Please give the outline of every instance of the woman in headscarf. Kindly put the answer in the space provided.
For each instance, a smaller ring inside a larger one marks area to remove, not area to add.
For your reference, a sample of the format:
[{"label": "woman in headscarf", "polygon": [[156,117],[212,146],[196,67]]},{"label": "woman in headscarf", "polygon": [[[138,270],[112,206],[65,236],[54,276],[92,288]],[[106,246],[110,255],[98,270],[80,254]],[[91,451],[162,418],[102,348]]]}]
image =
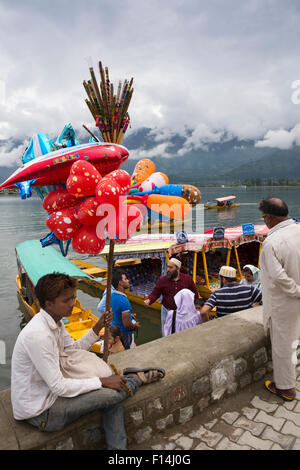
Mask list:
[{"label": "woman in headscarf", "polygon": [[244,279],[241,280],[240,284],[252,285],[260,290],[261,290],[260,271],[260,269],[252,265],[248,264],[243,267],[242,272]]},{"label": "woman in headscarf", "polygon": [[177,293],[174,297],[175,305],[176,303],[177,309],[175,310],[169,310],[166,319],[164,326],[164,336],[187,329],[202,323],[200,311],[196,309],[194,301],[195,294],[191,290],[184,288]]}]

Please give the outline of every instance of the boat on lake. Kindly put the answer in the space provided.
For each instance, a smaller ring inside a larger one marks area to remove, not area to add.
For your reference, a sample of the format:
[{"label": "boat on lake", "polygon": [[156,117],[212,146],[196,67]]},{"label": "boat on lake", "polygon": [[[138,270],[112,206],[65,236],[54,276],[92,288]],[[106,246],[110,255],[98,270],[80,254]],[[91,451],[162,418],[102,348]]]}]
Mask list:
[{"label": "boat on lake", "polygon": [[230,196],[228,196],[214,199],[214,202],[207,202],[204,206],[205,209],[211,209],[222,210],[235,208],[240,207],[240,204],[234,202],[236,198],[235,194]]},{"label": "boat on lake", "polygon": [[[213,270],[208,258],[217,252],[219,256],[219,265],[231,265],[236,268],[239,282],[242,278],[242,267],[247,264],[259,265],[259,260],[262,243],[268,231],[266,225],[260,225],[244,224],[244,226],[211,229],[201,234],[187,234],[188,241],[184,243],[178,243],[175,234],[142,234],[133,237],[123,244],[114,246],[114,267],[122,268],[130,282],[130,290],[125,293],[131,302],[144,306],[144,301],[152,291],[158,279],[166,273],[167,264],[172,256],[177,256],[182,263],[181,271],[192,276],[201,297],[206,300],[214,290],[219,289],[218,270]],[[102,291],[106,290],[107,270],[90,263],[76,259],[71,259],[73,263],[90,276],[103,277],[98,280],[96,289]],[[110,247],[106,246],[100,255],[107,261]],[[149,306],[150,309],[161,310],[161,304],[159,300]],[[90,290],[96,286],[85,285],[84,287],[91,296],[96,294]],[[246,225],[251,225],[251,230],[246,231]]]},{"label": "boat on lake", "polygon": [[[24,316],[26,321],[30,321],[33,316],[39,312],[40,308],[39,302],[34,293],[34,289],[38,281],[43,276],[55,272],[67,274],[77,280],[77,288],[80,289],[84,284],[91,285],[96,281],[82,270],[77,267],[66,258],[62,256],[60,252],[51,246],[43,247],[39,240],[29,240],[18,244],[15,250],[16,254],[18,273],[16,277],[17,293],[20,309]],[[98,320],[98,317],[93,314],[90,309],[85,309],[81,304],[78,298],[75,298],[75,304],[71,316],[63,319],[66,329],[74,340],[78,340],[92,328]],[[91,347],[91,351],[98,353],[102,352],[103,346],[104,329],[101,329],[99,340]]]},{"label": "boat on lake", "polygon": [[[133,237],[123,244],[116,244],[114,248],[114,267],[122,269],[130,281],[130,289],[125,293],[130,302],[140,305],[144,305],[144,301],[152,291],[158,279],[166,273],[167,264],[172,256],[177,256],[182,263],[181,271],[192,276],[200,296],[204,299],[208,299],[212,292],[220,287],[218,277],[218,270],[221,265],[229,265],[236,268],[238,281],[242,280],[242,267],[248,263],[259,267],[259,261],[262,243],[268,231],[266,225],[245,224],[241,226],[227,228],[221,227],[210,229],[200,234],[187,234],[187,241],[179,243],[175,234],[141,234]],[[41,309],[34,293],[34,289],[40,277],[48,273],[57,272],[65,273],[78,280],[78,289],[91,296],[100,299],[106,287],[107,281],[107,268],[98,266],[85,260],[75,259],[67,259],[56,249],[51,246],[43,247],[39,240],[30,240],[19,244],[16,248],[18,274],[16,278],[17,292],[20,308],[28,322]],[[98,321],[98,317],[93,314],[90,309],[85,309],[76,297],[72,315],[65,320],[65,326],[67,330],[75,340],[80,338]],[[92,351],[100,353],[102,346],[101,338],[104,334],[103,328],[98,342],[93,345]],[[154,312],[161,310],[161,304],[159,299],[148,308]],[[218,254],[218,265],[214,267],[210,262],[210,257]],[[107,261],[109,253],[108,244],[100,254]]]}]

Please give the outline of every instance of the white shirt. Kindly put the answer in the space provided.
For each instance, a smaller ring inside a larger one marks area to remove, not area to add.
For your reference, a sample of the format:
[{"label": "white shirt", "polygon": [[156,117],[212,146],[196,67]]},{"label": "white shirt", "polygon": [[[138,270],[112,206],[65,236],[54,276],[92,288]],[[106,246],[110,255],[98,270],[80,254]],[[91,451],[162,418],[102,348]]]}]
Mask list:
[{"label": "white shirt", "polygon": [[41,309],[32,319],[19,334],[14,349],[12,357],[11,397],[14,418],[18,420],[28,419],[37,416],[52,406],[57,397],[74,397],[101,388],[102,385],[98,377],[78,379],[65,378],[61,372],[59,362],[59,348],[65,349],[72,348],[88,350],[99,338],[92,329],[76,342],[66,330],[62,321],[56,322],[48,313]]},{"label": "white shirt", "polygon": [[268,231],[268,235],[263,243],[260,260],[261,272],[261,279],[263,299],[264,323],[266,329],[268,328],[270,317],[283,316],[287,322],[290,314],[293,313],[300,314],[300,225],[296,224],[291,218],[278,224]]}]

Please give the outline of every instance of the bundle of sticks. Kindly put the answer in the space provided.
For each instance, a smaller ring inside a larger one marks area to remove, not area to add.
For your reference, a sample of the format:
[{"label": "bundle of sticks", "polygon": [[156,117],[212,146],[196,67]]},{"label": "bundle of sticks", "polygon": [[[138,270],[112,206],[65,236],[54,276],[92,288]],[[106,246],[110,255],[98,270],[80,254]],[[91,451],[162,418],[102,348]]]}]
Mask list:
[{"label": "bundle of sticks", "polygon": [[101,61],[99,62],[100,82],[100,86],[98,85],[93,67],[89,67],[91,78],[92,79],[82,82],[88,97],[85,101],[89,109],[95,120],[96,125],[99,129],[104,141],[114,143],[121,144],[130,122],[130,118],[128,112],[129,105],[133,94],[133,87],[132,89],[133,78],[129,81],[125,79],[123,84],[119,81],[116,94],[114,94],[114,87],[109,78],[108,66],[104,70]]}]

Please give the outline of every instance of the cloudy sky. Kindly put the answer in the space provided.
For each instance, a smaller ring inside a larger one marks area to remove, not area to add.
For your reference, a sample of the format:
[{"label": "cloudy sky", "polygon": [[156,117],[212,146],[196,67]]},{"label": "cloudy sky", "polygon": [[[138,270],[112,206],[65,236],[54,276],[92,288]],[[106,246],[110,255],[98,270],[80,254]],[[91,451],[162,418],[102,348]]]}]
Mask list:
[{"label": "cloudy sky", "polygon": [[[217,142],[225,138],[254,139],[257,146],[287,148],[300,143],[300,2],[296,0],[52,0],[0,0],[0,165],[13,165],[20,157],[24,144],[35,132],[42,132],[55,138],[68,121],[78,130],[84,123],[93,129],[93,121],[84,101],[85,97],[82,81],[89,78],[89,63],[93,64],[96,71],[98,61],[109,67],[111,79],[115,84],[121,79],[134,77],[134,93],[130,108],[132,132],[142,127],[152,127],[154,148],[147,156],[166,154],[167,138],[177,133],[186,137],[181,153],[202,147],[208,142]],[[18,148],[11,146],[12,139],[19,142]],[[141,149],[134,156],[145,155]]]}]

